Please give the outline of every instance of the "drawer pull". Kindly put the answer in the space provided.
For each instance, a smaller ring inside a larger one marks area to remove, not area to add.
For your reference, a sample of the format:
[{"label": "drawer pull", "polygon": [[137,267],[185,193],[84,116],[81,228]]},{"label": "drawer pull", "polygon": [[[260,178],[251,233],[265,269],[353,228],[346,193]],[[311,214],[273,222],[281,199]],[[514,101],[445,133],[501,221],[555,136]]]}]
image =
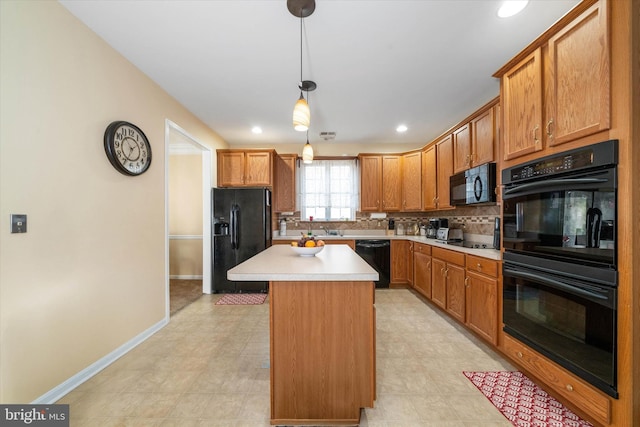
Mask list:
[{"label": "drawer pull", "polygon": [[569,391],[573,391],[573,386],[571,384],[567,384],[566,387],[567,390]]},{"label": "drawer pull", "polygon": [[519,351],[515,354],[520,358],[524,357],[523,356],[522,352]]},{"label": "drawer pull", "polygon": [[477,263],[477,270],[480,270],[478,271],[482,270],[482,267],[480,263]]}]

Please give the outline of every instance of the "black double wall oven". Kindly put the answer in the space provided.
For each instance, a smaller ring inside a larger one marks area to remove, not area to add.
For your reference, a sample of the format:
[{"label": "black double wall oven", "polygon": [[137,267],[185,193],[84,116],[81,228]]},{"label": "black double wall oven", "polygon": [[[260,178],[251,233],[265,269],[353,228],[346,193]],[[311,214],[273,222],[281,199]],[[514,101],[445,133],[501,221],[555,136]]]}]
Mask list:
[{"label": "black double wall oven", "polygon": [[503,195],[503,242],[504,252],[503,275],[503,317],[505,333],[521,341],[611,396],[617,398],[616,340],[617,334],[617,243],[616,234],[617,171],[618,141],[612,140],[546,157],[502,171]]}]

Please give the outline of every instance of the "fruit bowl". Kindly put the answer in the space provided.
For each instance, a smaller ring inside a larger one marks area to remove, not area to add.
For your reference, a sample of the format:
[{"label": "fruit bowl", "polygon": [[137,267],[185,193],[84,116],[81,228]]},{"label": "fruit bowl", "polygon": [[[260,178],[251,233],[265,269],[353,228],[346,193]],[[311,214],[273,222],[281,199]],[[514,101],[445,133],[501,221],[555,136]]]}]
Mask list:
[{"label": "fruit bowl", "polygon": [[308,247],[301,247],[291,246],[291,249],[300,256],[306,257],[310,257],[315,256],[315,255],[323,250],[324,246]]}]

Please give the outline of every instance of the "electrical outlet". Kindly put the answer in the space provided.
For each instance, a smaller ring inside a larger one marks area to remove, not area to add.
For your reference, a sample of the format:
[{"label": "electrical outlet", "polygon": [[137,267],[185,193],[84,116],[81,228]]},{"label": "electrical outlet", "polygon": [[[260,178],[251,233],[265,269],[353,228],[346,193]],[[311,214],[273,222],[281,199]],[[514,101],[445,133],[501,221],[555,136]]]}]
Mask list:
[{"label": "electrical outlet", "polygon": [[11,233],[27,233],[27,214],[11,214]]}]

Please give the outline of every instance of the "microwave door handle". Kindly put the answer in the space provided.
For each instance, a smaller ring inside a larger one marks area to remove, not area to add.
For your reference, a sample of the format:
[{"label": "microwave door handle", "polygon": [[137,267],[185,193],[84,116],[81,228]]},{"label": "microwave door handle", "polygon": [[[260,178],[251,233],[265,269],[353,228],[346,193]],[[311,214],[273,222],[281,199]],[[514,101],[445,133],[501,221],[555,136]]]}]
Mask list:
[{"label": "microwave door handle", "polygon": [[512,276],[539,282],[557,289],[568,291],[575,294],[579,294],[586,297],[607,300],[606,296],[602,295],[579,288],[569,285],[557,280],[539,275],[512,269],[505,267],[504,272]]},{"label": "microwave door handle", "polygon": [[545,188],[550,186],[561,185],[586,184],[604,183],[608,181],[608,179],[600,178],[567,178],[563,179],[552,179],[522,184],[512,188],[505,189],[504,194],[507,195],[516,194],[528,190],[538,188]]}]

